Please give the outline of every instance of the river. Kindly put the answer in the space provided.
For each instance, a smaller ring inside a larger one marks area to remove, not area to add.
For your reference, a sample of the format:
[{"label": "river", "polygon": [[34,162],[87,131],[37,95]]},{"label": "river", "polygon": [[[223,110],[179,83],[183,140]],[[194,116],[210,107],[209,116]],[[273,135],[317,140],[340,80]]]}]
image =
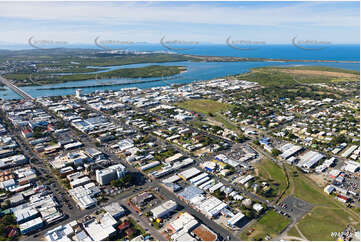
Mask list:
[{"label": "river", "polygon": [[[150,80],[158,80],[162,78],[133,78],[107,79],[97,80],[93,79],[81,81],[77,81],[39,86],[32,86],[22,87],[22,89],[34,97],[51,96],[58,96],[75,94],[75,89],[79,88],[83,89],[83,93],[89,93],[98,90],[118,90],[122,88],[128,87],[149,88],[157,86],[164,86],[168,83],[175,84],[184,84],[202,80],[208,80],[236,74],[248,72],[251,68],[265,66],[290,66],[311,65],[335,67],[353,70],[360,70],[360,63],[333,63],[297,62],[227,62],[186,62],[149,63],[125,65],[121,66],[113,66],[102,68],[98,71],[88,73],[97,73],[126,68],[144,67],[151,65],[157,65],[170,66],[174,65],[187,67],[187,71],[171,77],[164,78],[166,82],[160,81],[144,82]],[[17,94],[7,88],[4,90],[0,90],[0,97],[4,99],[16,99],[20,98]],[[133,82],[135,81],[139,81],[143,83],[123,84],[126,83]],[[96,85],[104,85],[108,85],[96,87]],[[62,75],[66,73],[58,73]]]}]

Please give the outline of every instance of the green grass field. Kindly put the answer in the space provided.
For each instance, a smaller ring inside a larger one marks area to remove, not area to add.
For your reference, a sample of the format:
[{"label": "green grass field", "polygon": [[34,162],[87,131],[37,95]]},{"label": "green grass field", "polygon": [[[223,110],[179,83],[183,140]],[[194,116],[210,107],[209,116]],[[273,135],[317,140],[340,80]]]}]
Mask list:
[{"label": "green grass field", "polygon": [[190,100],[178,103],[176,105],[182,108],[192,111],[204,114],[216,121],[223,124],[224,128],[226,128],[232,130],[238,130],[237,126],[233,124],[224,118],[220,113],[220,112],[229,110],[233,108],[234,106],[230,104],[225,104],[220,102],[207,99],[198,99],[196,100]]},{"label": "green grass field", "polygon": [[300,237],[299,233],[298,232],[295,227],[292,227],[287,233],[288,236]]},{"label": "green grass field", "polygon": [[264,240],[264,238],[268,235],[272,236],[273,237],[279,234],[290,222],[290,220],[286,217],[272,210],[270,210],[253,225],[249,227],[256,229],[251,234],[247,236],[247,231],[248,229],[242,232],[240,236],[241,240]]},{"label": "green grass field", "polygon": [[185,109],[201,113],[207,115],[210,113],[214,113],[227,110],[231,108],[233,106],[229,104],[226,104],[216,101],[205,99],[197,99],[195,100],[189,100],[184,102],[178,103],[177,102],[177,106],[178,106]]},{"label": "green grass field", "polygon": [[236,131],[237,130],[238,130],[237,126],[233,124],[227,120],[220,114],[217,113],[214,117],[215,120],[223,124],[225,128]]},{"label": "green grass field", "polygon": [[286,188],[287,186],[287,181],[286,176],[283,170],[283,169],[273,162],[270,160],[266,159],[257,164],[257,168],[259,173],[259,177],[270,183],[272,186],[272,184],[276,185],[271,187],[275,188],[278,188],[278,194],[282,193]]},{"label": "green grass field", "polygon": [[328,241],[337,239],[337,237],[332,237],[331,234],[333,232],[342,232],[347,224],[352,221],[348,216],[342,209],[332,208],[315,207],[311,212],[311,213],[307,215],[298,223],[298,227],[302,233],[307,239],[312,240],[324,240]]},{"label": "green grass field", "polygon": [[[338,232],[343,231],[347,224],[352,223],[359,224],[360,219],[358,213],[351,209],[347,208],[341,203],[337,201],[331,196],[328,195],[309,178],[304,174],[303,175],[300,171],[296,177],[290,175],[290,186],[289,190],[293,191],[293,195],[314,205],[313,209],[297,223],[298,227],[304,236],[309,240],[336,240],[337,238],[331,236],[331,232]],[[289,174],[297,169],[287,166],[287,167]]]},{"label": "green grass field", "polygon": [[294,193],[293,195],[301,199],[311,203],[315,205],[332,206],[334,203],[329,200],[333,199],[325,193],[318,187],[314,184],[302,174],[301,175],[299,171],[299,176],[297,177],[292,177],[293,179],[294,189]]}]

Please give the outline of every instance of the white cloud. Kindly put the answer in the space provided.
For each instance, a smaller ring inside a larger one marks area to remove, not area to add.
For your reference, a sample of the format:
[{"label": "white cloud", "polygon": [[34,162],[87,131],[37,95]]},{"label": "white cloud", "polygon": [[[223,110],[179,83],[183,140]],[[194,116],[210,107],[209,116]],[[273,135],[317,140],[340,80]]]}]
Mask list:
[{"label": "white cloud", "polygon": [[228,6],[226,2],[224,5],[202,5],[202,3],[193,3],[177,5],[175,4],[168,4],[160,7],[160,4],[144,3],[114,2],[110,4],[105,2],[55,2],[51,3],[47,2],[26,3],[20,2],[0,2],[0,14],[2,17],[15,18],[21,18],[33,20],[87,21],[92,22],[114,24],[115,22],[119,23],[136,22],[160,22],[169,23],[174,22],[183,23],[247,25],[254,26],[275,26],[297,24],[308,24],[317,26],[359,26],[359,20],[358,9],[351,10],[348,8],[336,8],[327,10],[327,6],[322,12],[319,4],[307,3],[302,4],[278,6],[277,7],[268,5],[264,6],[251,7],[234,5]]},{"label": "white cloud", "polygon": [[164,35],[171,39],[206,41],[224,43],[224,39],[229,35],[235,38],[244,38],[243,33],[253,40],[265,41],[269,42],[282,40],[286,42],[295,34],[299,34],[306,38],[317,38],[321,40],[335,40],[359,41],[359,6],[346,4],[341,6],[330,3],[310,2],[289,4],[285,3],[265,4],[259,3],[255,5],[249,4],[215,3],[184,3],[133,2],[12,2],[0,2],[0,24],[5,23],[0,30],[1,39],[5,41],[23,42],[31,35],[44,39],[62,40],[66,37],[71,42],[92,42],[95,37],[99,35],[107,39],[157,42]]}]

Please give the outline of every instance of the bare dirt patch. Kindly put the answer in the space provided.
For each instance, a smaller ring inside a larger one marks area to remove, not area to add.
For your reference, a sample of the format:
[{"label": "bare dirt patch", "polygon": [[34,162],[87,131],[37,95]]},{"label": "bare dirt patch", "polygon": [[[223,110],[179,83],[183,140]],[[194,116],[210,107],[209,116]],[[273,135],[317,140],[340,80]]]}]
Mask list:
[{"label": "bare dirt patch", "polygon": [[314,181],[318,186],[323,187],[327,185],[327,181],[324,178],[322,174],[310,174],[308,175],[310,179]]},{"label": "bare dirt patch", "polygon": [[211,118],[207,118],[207,122],[208,124],[218,126],[223,127],[223,124],[222,123],[215,120]]}]

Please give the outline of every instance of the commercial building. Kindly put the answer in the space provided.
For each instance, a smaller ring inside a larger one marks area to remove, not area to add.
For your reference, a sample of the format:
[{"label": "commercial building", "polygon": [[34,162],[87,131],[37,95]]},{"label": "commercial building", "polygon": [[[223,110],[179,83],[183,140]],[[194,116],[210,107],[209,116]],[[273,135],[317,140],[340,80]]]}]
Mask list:
[{"label": "commercial building", "polygon": [[239,181],[240,184],[244,185],[249,181],[255,178],[253,177],[255,176],[249,175],[246,176]]},{"label": "commercial building", "polygon": [[24,155],[20,154],[21,155],[16,155],[0,159],[0,169],[3,169],[20,165],[25,164],[27,162],[27,158]]},{"label": "commercial building", "polygon": [[177,170],[194,163],[194,160],[190,158],[187,158],[181,161],[174,162],[172,168],[173,166],[173,169]]},{"label": "commercial building", "polygon": [[330,178],[334,179],[340,175],[341,171],[337,169],[334,169],[330,171],[329,174]]},{"label": "commercial building", "polygon": [[43,220],[39,217],[34,219],[33,219],[29,221],[19,225],[20,232],[23,234],[27,234],[38,229],[43,227]]},{"label": "commercial building", "polygon": [[44,222],[46,222],[46,224],[50,224],[54,223],[64,217],[64,213],[63,215],[61,211],[60,211],[55,207],[43,207],[39,209],[41,216]]},{"label": "commercial building", "polygon": [[354,145],[350,146],[346,151],[345,150],[341,156],[344,158],[348,158],[358,147],[358,145]]},{"label": "commercial building", "polygon": [[105,185],[109,184],[112,180],[119,179],[125,175],[126,171],[126,167],[121,164],[117,164],[101,170],[96,170],[96,181],[101,185]]},{"label": "commercial building", "polygon": [[83,144],[81,142],[77,141],[73,143],[71,143],[64,145],[64,149],[67,150],[69,150],[79,148],[83,146]]},{"label": "commercial building", "polygon": [[117,222],[110,214],[107,213],[103,214],[97,215],[97,217],[90,220],[82,224],[85,230],[94,241],[100,241],[109,239],[109,237],[115,234],[116,230],[113,226],[117,224]]},{"label": "commercial building", "polygon": [[207,176],[203,178],[202,179],[197,181],[197,182],[194,183],[194,185],[198,187],[211,179],[209,178],[211,177]]},{"label": "commercial building", "polygon": [[182,199],[188,202],[195,197],[202,196],[200,195],[204,194],[204,191],[194,186],[187,186],[182,192],[178,193],[178,196]]},{"label": "commercial building", "polygon": [[75,188],[81,186],[82,186],[91,182],[90,178],[86,176],[83,176],[83,177],[76,179],[75,179],[72,181],[70,183],[71,188]]},{"label": "commercial building", "polygon": [[202,196],[199,196],[194,198],[190,201],[196,209],[197,209],[208,217],[210,218],[215,217],[219,215],[223,209],[227,208],[228,205],[217,198],[213,196],[206,197]]},{"label": "commercial building", "polygon": [[360,170],[360,163],[352,161],[348,160],[350,161],[346,161],[345,164],[346,164],[344,168],[345,171],[352,173],[356,172]]},{"label": "commercial building", "polygon": [[304,147],[294,145],[289,143],[287,144],[286,144],[281,147],[281,151],[284,152],[279,156],[283,159],[285,159],[285,160],[301,151],[303,148]]},{"label": "commercial building", "polygon": [[247,217],[241,212],[239,212],[227,221],[227,224],[232,227],[238,223],[240,221],[245,218]]},{"label": "commercial building", "polygon": [[171,236],[171,240],[176,241],[198,241],[190,235],[187,231],[183,230],[182,230],[176,233]]},{"label": "commercial building", "polygon": [[217,168],[217,164],[214,162],[210,161],[206,161],[206,162],[200,164],[200,167],[204,169],[209,172],[213,173],[216,169]]},{"label": "commercial building", "polygon": [[219,189],[220,189],[225,186],[224,185],[224,184],[220,182],[218,183],[213,186],[209,188],[209,192],[212,193],[213,193]]},{"label": "commercial building", "polygon": [[154,198],[154,195],[152,193],[146,192],[144,192],[130,199],[131,205],[134,204],[135,208],[137,209],[134,210],[139,210],[138,207],[143,207],[145,205]]},{"label": "commercial building", "polygon": [[180,176],[175,175],[171,176],[167,178],[162,180],[162,183],[173,183],[178,181],[182,178],[178,177]]},{"label": "commercial building", "polygon": [[69,154],[62,155],[55,157],[53,161],[50,162],[53,167],[53,168],[58,169],[64,168],[65,166],[70,165],[80,166],[84,164],[89,158],[85,153],[85,152],[81,150],[79,151],[74,151],[67,153]]},{"label": "commercial building", "polygon": [[70,174],[72,174],[74,171],[73,167],[69,166],[63,168],[62,167],[59,171],[61,177],[63,178]]},{"label": "commercial building", "polygon": [[152,162],[148,164],[142,166],[139,168],[143,171],[150,169],[159,165],[160,165],[160,162],[159,161],[155,161],[153,162]]},{"label": "commercial building", "polygon": [[315,166],[320,160],[324,158],[324,155],[320,153],[313,151],[308,151],[308,152],[304,154],[300,157],[300,161],[298,165],[299,167],[303,167],[304,168],[309,169]]},{"label": "commercial building", "polygon": [[33,219],[39,216],[39,211],[31,207],[27,207],[25,208],[21,208],[14,210],[13,209],[13,213],[15,217],[18,224],[21,224]]},{"label": "commercial building", "polygon": [[178,174],[179,177],[186,181],[187,180],[197,175],[202,172],[200,170],[194,167],[190,168]]},{"label": "commercial building", "polygon": [[55,228],[45,233],[45,239],[50,242],[53,241],[63,241],[68,242],[73,241],[69,238],[73,233],[74,235],[74,231],[70,224],[66,224],[68,225],[62,225]]},{"label": "commercial building", "polygon": [[134,147],[134,143],[133,140],[129,139],[125,139],[120,141],[119,141],[117,145],[117,146],[121,152],[127,151],[126,150],[131,148]]},{"label": "commercial building", "polygon": [[213,178],[212,180],[210,180],[198,186],[198,188],[203,190],[205,191],[207,190],[214,185],[215,181]]},{"label": "commercial building", "polygon": [[191,231],[191,235],[195,236],[198,240],[203,241],[216,241],[218,238],[217,234],[214,232],[209,228],[203,224],[200,225]]},{"label": "commercial building", "polygon": [[100,193],[100,189],[96,187],[94,183],[90,183],[84,186],[79,186],[75,188],[68,191],[71,196],[81,209],[86,209],[95,206],[97,201],[94,197],[98,194]]},{"label": "commercial building", "polygon": [[331,194],[334,190],[335,192],[335,187],[331,185],[327,185],[324,189],[324,192],[328,194]]},{"label": "commercial building", "polygon": [[163,168],[161,170],[157,170],[150,173],[148,174],[152,177],[156,178],[160,178],[173,172],[175,170],[171,167],[167,167]]},{"label": "commercial building", "polygon": [[183,213],[176,219],[170,223],[168,224],[167,229],[173,233],[179,232],[180,231],[184,229],[185,230],[188,232],[190,230],[194,228],[199,224],[197,220],[190,214],[188,212],[184,212],[186,213]]},{"label": "commercial building", "polygon": [[180,153],[178,153],[174,155],[165,159],[164,161],[169,164],[170,164],[182,158],[184,156]]},{"label": "commercial building", "polygon": [[152,213],[154,218],[161,218],[165,217],[178,208],[177,203],[171,200],[169,200],[160,205],[156,207],[151,210]]},{"label": "commercial building", "polygon": [[208,175],[207,173],[202,173],[190,179],[190,183],[193,184],[194,184],[203,179],[209,176]]},{"label": "commercial building", "polygon": [[112,216],[113,216],[113,218],[117,219],[121,217],[125,214],[125,210],[118,202],[114,202],[104,207],[103,209]]}]

